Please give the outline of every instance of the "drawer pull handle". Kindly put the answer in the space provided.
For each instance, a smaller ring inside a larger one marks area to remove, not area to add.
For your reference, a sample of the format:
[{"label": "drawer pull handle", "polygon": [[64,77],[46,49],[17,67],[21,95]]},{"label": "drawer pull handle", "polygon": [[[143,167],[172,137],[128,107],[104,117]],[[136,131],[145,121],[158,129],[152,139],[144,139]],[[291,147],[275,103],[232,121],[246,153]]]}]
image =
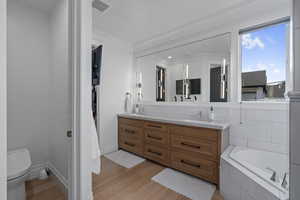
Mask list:
[{"label": "drawer pull handle", "polygon": [[136,145],[128,142],[125,142],[126,145],[133,147]]},{"label": "drawer pull handle", "polygon": [[201,165],[192,163],[184,160],[181,160],[181,164],[182,163],[186,165],[193,166],[191,167],[201,168]]},{"label": "drawer pull handle", "polygon": [[127,133],[134,134],[136,132],[133,130],[125,129],[126,134]]},{"label": "drawer pull handle", "polygon": [[148,137],[149,138],[157,140],[162,140],[162,138],[153,136],[151,135],[147,135]]},{"label": "drawer pull handle", "polygon": [[148,127],[157,128],[161,129],[162,127],[158,125],[154,125],[148,124]]},{"label": "drawer pull handle", "polygon": [[181,142],[181,145],[186,146],[193,148],[200,149],[201,147],[197,145],[190,144],[183,142]]},{"label": "drawer pull handle", "polygon": [[153,151],[150,149],[148,149],[148,152],[156,155],[161,156],[162,154],[162,153],[154,151]]}]

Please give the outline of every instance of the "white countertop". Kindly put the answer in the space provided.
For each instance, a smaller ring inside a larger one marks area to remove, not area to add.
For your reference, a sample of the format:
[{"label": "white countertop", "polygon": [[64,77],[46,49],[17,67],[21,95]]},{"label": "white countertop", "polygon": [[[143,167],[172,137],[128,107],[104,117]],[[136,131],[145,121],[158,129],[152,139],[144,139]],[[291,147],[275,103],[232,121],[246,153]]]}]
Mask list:
[{"label": "white countertop", "polygon": [[226,123],[221,123],[214,121],[208,121],[194,120],[178,119],[174,119],[163,117],[150,116],[148,115],[136,114],[125,113],[117,115],[120,117],[135,119],[146,120],[150,121],[166,123],[181,125],[197,127],[215,129],[220,130],[224,130],[230,127],[230,124]]}]

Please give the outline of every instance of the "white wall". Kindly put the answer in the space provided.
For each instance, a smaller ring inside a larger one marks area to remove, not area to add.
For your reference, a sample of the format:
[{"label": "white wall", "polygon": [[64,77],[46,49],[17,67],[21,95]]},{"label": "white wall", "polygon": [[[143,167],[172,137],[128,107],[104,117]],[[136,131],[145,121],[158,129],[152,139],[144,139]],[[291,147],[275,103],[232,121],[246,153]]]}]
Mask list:
[{"label": "white wall", "polygon": [[100,85],[100,114],[99,118],[100,122],[100,145],[102,153],[106,153],[114,151],[118,149],[117,134],[117,114],[124,112],[124,108],[125,92],[131,92],[133,59],[132,48],[130,45],[116,38],[107,35],[96,30],[94,32],[94,39],[103,45],[102,58],[101,78]]},{"label": "white wall", "polygon": [[36,174],[35,170],[48,165],[66,186],[68,175],[68,159],[70,159],[71,142],[66,136],[67,130],[71,129],[71,123],[72,115],[71,110],[72,106],[71,95],[71,71],[68,65],[68,9],[66,0],[57,1],[57,7],[50,12],[45,12],[32,7],[28,4],[16,0],[8,1],[8,113],[8,149],[29,148],[33,164],[32,179]]},{"label": "white wall", "polygon": [[33,165],[44,163],[48,160],[49,153],[48,136],[50,132],[50,128],[48,113],[49,111],[48,106],[51,100],[49,97],[50,79],[49,72],[50,56],[50,33],[48,16],[41,12],[28,6],[17,0],[8,0],[8,74],[8,106],[8,150],[27,147],[30,151]]},{"label": "white wall", "polygon": [[7,147],[7,129],[6,116],[7,118],[6,112],[7,108],[6,103],[6,88],[7,90],[6,82],[7,78],[6,73],[7,68],[6,59],[7,42],[6,38],[7,22],[7,10],[6,1],[1,1],[0,4],[0,29],[2,30],[0,33],[0,44],[1,42],[0,51],[0,111],[1,109],[0,116],[0,199],[6,199],[7,191],[6,186],[7,180],[6,171],[7,163],[6,165]]},{"label": "white wall", "polygon": [[72,111],[71,86],[71,70],[68,64],[68,0],[60,0],[57,4],[55,9],[51,12],[50,21],[50,51],[51,58],[50,65],[50,96],[51,102],[49,105],[49,122],[51,125],[51,129],[48,136],[49,146],[49,161],[52,166],[56,168],[64,180],[68,180],[68,164],[67,160],[70,159],[71,142],[69,138],[66,137],[67,130],[71,130]]}]

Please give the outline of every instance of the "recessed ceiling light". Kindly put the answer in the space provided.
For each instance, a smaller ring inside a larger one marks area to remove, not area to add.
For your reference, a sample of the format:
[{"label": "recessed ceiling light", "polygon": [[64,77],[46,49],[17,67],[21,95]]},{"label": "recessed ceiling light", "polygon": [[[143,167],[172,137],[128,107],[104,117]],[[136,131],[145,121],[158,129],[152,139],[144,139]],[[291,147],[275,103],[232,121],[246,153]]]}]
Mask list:
[{"label": "recessed ceiling light", "polygon": [[168,59],[172,59],[173,57],[172,56],[168,56]]}]

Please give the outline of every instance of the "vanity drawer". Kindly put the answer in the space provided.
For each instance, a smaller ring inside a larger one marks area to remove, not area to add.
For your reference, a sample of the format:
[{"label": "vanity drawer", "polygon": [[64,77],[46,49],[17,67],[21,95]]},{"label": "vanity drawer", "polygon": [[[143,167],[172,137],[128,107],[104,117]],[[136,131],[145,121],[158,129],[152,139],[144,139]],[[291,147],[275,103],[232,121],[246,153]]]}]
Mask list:
[{"label": "vanity drawer", "polygon": [[119,121],[118,119],[119,125],[127,125],[131,126],[138,127],[142,128],[143,126],[143,121],[139,120],[130,119],[119,117]]},{"label": "vanity drawer", "polygon": [[204,179],[212,182],[218,184],[218,167],[217,163],[203,159],[200,158],[195,155],[193,155],[186,153],[176,152],[172,152],[171,155],[171,165],[173,168],[184,172]]},{"label": "vanity drawer", "polygon": [[218,146],[216,142],[209,141],[203,140],[200,138],[193,137],[189,137],[178,135],[171,135],[171,145],[172,149],[178,150],[182,150],[186,151],[191,152],[202,154],[202,155],[207,157],[207,158],[216,160],[218,157]]},{"label": "vanity drawer", "polygon": [[149,129],[145,129],[144,132],[144,136],[145,142],[152,144],[160,145],[166,148],[168,148],[169,142],[169,134],[167,132],[163,132]]},{"label": "vanity drawer", "polygon": [[168,126],[165,124],[153,122],[145,122],[144,125],[145,128],[158,131],[167,132],[168,130]]},{"label": "vanity drawer", "polygon": [[202,128],[194,127],[189,127],[172,125],[169,128],[170,135],[171,134],[181,136],[193,137],[201,139],[208,141],[218,141],[218,130]]},{"label": "vanity drawer", "polygon": [[140,141],[132,140],[127,138],[121,137],[119,139],[119,147],[130,152],[131,152],[135,153],[139,155],[143,155],[143,143]]},{"label": "vanity drawer", "polygon": [[145,144],[144,149],[144,156],[149,159],[165,165],[169,165],[170,159],[169,151],[168,150],[161,147],[160,147],[153,145]]},{"label": "vanity drawer", "polygon": [[121,124],[119,127],[119,137],[124,137],[135,140],[142,140],[143,136],[143,129],[141,128],[136,127],[132,126],[126,125]]}]

